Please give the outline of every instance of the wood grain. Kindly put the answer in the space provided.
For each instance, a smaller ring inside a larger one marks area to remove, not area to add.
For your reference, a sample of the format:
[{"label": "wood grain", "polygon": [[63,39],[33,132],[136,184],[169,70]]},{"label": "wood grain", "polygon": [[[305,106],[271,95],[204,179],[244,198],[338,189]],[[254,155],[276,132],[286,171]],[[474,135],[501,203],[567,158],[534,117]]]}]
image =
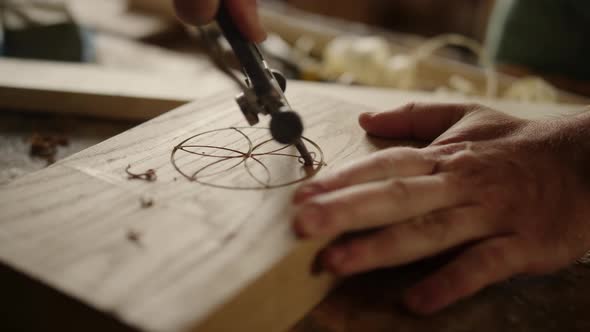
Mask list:
[{"label": "wood grain", "polygon": [[[0,188],[0,258],[3,263],[36,279],[130,326],[146,331],[283,331],[302,317],[331,287],[333,280],[326,276],[313,277],[309,270],[314,254],[322,243],[299,243],[290,232],[290,221],[293,211],[290,201],[295,185],[274,190],[242,191],[223,190],[199,185],[184,179],[175,171],[170,162],[172,148],[186,138],[202,131],[244,125],[244,120],[233,100],[234,92],[230,88],[165,114],[45,169]],[[300,83],[291,85],[288,96],[306,122],[306,136],[319,143],[324,151],[328,165],[321,173],[326,173],[352,159],[367,155],[378,148],[368,140],[355,121],[361,111],[385,109],[411,101],[443,101],[439,97],[386,90],[340,87]],[[577,108],[546,105],[523,105],[482,101],[524,117],[561,116],[579,112]],[[159,178],[156,182],[128,181],[124,171],[128,164],[137,170],[155,169]],[[293,171],[284,165],[276,167],[271,160],[268,166],[278,178]],[[126,239],[129,231],[139,234],[140,246]],[[141,199],[146,197],[154,200],[154,206],[147,209],[141,207]],[[230,146],[235,143],[220,135],[218,144]]]}]

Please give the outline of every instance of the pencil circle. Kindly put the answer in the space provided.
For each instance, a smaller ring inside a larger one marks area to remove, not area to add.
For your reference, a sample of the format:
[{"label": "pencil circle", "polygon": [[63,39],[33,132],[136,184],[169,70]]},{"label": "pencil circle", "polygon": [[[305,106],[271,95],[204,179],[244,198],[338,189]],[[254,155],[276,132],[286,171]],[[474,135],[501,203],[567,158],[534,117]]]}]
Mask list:
[{"label": "pencil circle", "polygon": [[[284,145],[264,149],[269,145],[277,144],[272,138],[263,140],[255,145],[254,140],[245,132],[265,130],[269,132],[269,128],[255,127],[232,127],[212,130],[193,135],[175,146],[171,154],[171,162],[176,171],[189,181],[216,188],[239,190],[259,190],[279,188],[296,184],[306,180],[318,173],[325,164],[323,152],[319,145],[306,137],[302,137],[303,141],[308,144],[314,162],[312,166],[304,166],[301,156],[290,151],[293,145]],[[293,172],[300,171],[301,175],[286,179],[274,179],[272,166],[267,165],[262,159],[269,157],[281,158],[284,163],[293,159]],[[236,134],[239,139],[228,146],[218,146],[210,142],[217,135],[228,133]],[[253,183],[247,185],[235,183],[222,183],[223,180],[232,179],[231,175],[249,178]],[[263,175],[256,174],[252,167],[258,167]],[[195,164],[199,166],[194,170],[189,169]]]}]

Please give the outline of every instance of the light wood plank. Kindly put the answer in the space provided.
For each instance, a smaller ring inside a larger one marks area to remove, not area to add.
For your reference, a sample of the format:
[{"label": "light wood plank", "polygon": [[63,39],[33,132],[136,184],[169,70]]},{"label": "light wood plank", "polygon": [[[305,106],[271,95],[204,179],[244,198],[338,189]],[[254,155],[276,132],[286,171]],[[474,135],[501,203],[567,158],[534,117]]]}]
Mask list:
[{"label": "light wood plank", "polygon": [[161,71],[144,73],[136,71],[85,64],[77,64],[13,59],[5,58],[0,60],[0,108],[21,110],[62,112],[116,119],[143,120],[149,119],[195,99],[199,99],[231,87],[231,83],[222,75],[214,71],[205,71],[197,75],[192,74],[188,75],[166,74]]},{"label": "light wood plank", "polygon": [[[327,276],[311,277],[309,269],[314,254],[321,243],[298,242],[289,230],[293,209],[290,200],[296,186],[254,191],[226,190],[200,185],[182,178],[171,165],[170,156],[173,147],[190,136],[207,130],[244,125],[244,120],[233,100],[234,90],[227,90],[202,99],[161,116],[60,162],[42,171],[24,177],[0,188],[0,258],[2,262],[84,302],[108,315],[140,329],[150,331],[283,331],[296,321],[328,291],[333,281]],[[411,101],[432,101],[465,100],[383,90],[331,86],[299,83],[290,85],[288,96],[306,122],[306,135],[322,146],[328,166],[320,171],[326,173],[352,159],[364,156],[378,149],[356,124],[357,115],[363,111],[387,109]],[[580,112],[578,108],[550,105],[524,105],[485,101],[482,102],[525,117],[561,116]],[[279,180],[291,177],[298,169],[298,164],[273,159],[265,162]],[[127,180],[124,170],[130,163],[134,170],[156,169],[159,179],[153,183]],[[215,144],[234,146],[235,136],[216,135]],[[153,198],[155,205],[147,210],[140,207],[140,199]],[[141,234],[138,244],[126,239],[130,229]],[[225,182],[234,175],[223,174],[211,178]],[[231,180],[243,184],[242,175]]]},{"label": "light wood plank", "polygon": [[[30,111],[45,111],[71,113],[114,119],[147,120],[193,100],[205,98],[216,93],[234,88],[233,83],[217,71],[205,70],[197,73],[191,72],[186,75],[179,75],[179,69],[192,69],[197,72],[201,67],[166,55],[161,58],[176,63],[178,68],[163,68],[151,73],[144,73],[134,70],[124,70],[118,65],[114,68],[83,64],[77,64],[11,59],[0,59],[0,109],[12,109]],[[291,81],[289,87],[316,87],[326,93],[342,98],[353,96],[363,102],[375,103],[380,100],[385,101],[384,107],[395,102],[399,92],[389,89],[351,87]],[[479,100],[456,96],[434,96],[420,93],[406,92],[408,96],[427,96],[436,100]],[[559,106],[538,104],[537,106],[528,106],[529,109],[561,109]],[[505,101],[501,105],[513,105],[518,108],[522,108],[521,103]],[[174,72],[167,76],[164,71]],[[374,94],[377,98],[366,98]],[[574,109],[581,106],[571,105]]]}]

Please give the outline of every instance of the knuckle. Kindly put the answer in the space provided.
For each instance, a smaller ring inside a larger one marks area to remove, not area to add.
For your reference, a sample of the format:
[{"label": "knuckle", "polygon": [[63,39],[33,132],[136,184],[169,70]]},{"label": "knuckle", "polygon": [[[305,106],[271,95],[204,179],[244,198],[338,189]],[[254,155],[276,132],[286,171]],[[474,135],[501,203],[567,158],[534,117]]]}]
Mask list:
[{"label": "knuckle", "polygon": [[380,153],[374,156],[373,163],[374,165],[377,170],[383,172],[387,172],[392,169],[395,165],[397,161],[397,159],[390,153]]},{"label": "knuckle", "polygon": [[472,150],[473,145],[471,141],[460,141],[458,142],[447,143],[441,144],[436,144],[428,146],[432,149],[433,154],[438,157],[447,161],[449,160],[458,153],[467,149]]},{"label": "knuckle", "polygon": [[439,152],[442,156],[440,158],[440,165],[441,171],[451,171],[464,173],[464,175],[477,174],[482,168],[484,166],[480,156],[473,150],[473,142],[469,141],[464,142],[442,147]]},{"label": "knuckle", "polygon": [[467,169],[471,168],[475,165],[477,165],[479,160],[477,154],[473,151],[472,147],[473,143],[471,142],[463,142],[461,144],[463,149],[455,154],[450,158],[449,163],[456,168],[461,169]]},{"label": "knuckle", "polygon": [[432,156],[431,152],[421,149],[406,147],[396,147],[376,153],[372,162],[373,163],[375,170],[385,174],[417,174],[432,173],[436,166],[438,161],[436,157]]},{"label": "knuckle", "polygon": [[404,180],[400,179],[393,179],[388,181],[387,187],[387,191],[391,198],[395,200],[403,199],[407,199],[410,197],[411,193],[407,183]]}]

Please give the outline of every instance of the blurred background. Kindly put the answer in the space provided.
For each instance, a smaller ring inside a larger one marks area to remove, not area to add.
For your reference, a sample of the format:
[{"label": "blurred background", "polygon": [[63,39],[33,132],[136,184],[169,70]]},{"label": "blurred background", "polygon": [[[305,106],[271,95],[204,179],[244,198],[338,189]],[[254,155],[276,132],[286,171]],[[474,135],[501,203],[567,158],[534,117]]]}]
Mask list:
[{"label": "blurred background", "polygon": [[[210,82],[222,79],[205,52],[206,46],[195,29],[181,25],[175,17],[170,0],[0,0],[0,184],[51,163],[189,101],[212,92]],[[431,92],[507,99],[528,102],[588,104],[588,83],[519,62],[496,63],[495,49],[499,37],[490,26],[504,18],[502,8],[525,0],[320,0],[264,0],[259,2],[262,21],[271,35],[262,46],[272,66],[282,71],[289,79]],[[226,59],[238,69],[228,46],[219,38]]]},{"label": "blurred background", "polygon": [[472,37],[480,41],[484,40],[487,25],[495,0],[450,0],[446,1],[426,0],[387,0],[347,1],[325,0],[321,1],[305,0],[289,0],[288,2],[298,8],[328,16],[333,16],[383,27],[395,31],[416,34],[423,36],[434,36],[444,33],[457,33]]}]

